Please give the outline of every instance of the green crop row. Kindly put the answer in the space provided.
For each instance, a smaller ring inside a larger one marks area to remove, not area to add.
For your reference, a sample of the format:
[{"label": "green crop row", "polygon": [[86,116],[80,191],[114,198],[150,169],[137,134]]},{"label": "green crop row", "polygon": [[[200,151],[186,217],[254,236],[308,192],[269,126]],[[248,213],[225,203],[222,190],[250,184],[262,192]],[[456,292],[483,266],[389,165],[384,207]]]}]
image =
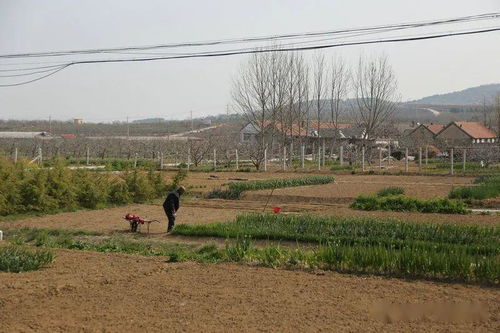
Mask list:
[{"label": "green crop row", "polygon": [[310,176],[306,176],[294,178],[283,178],[260,180],[256,180],[244,182],[232,182],[225,185],[229,188],[225,190],[220,189],[216,189],[208,194],[208,198],[238,199],[244,191],[251,191],[269,189],[314,185],[326,184],[334,182],[335,177],[328,175],[312,175]]},{"label": "green crop row", "polygon": [[227,238],[236,238],[246,235],[253,238],[293,241],[318,242],[338,242],[342,245],[352,245],[352,242],[371,245],[384,244],[389,247],[397,247],[400,242],[416,241],[438,243],[465,245],[477,248],[486,247],[492,247],[500,254],[500,228],[495,226],[483,226],[405,222],[395,219],[383,219],[363,217],[350,217],[272,214],[246,214],[237,216],[234,221],[223,223],[215,223],[195,225],[178,225],[174,230],[174,234],[190,236],[211,236]]},{"label": "green crop row", "polygon": [[458,199],[475,199],[479,200],[498,197],[500,196],[500,176],[488,176],[486,177],[478,177],[476,183],[480,185],[474,186],[458,187],[451,190],[449,194],[449,198]]},{"label": "green crop row", "polygon": [[391,186],[384,188],[376,193],[379,198],[380,197],[384,197],[393,195],[397,195],[404,194],[405,190],[402,187]]},{"label": "green crop row", "polygon": [[54,257],[51,251],[35,251],[16,246],[9,246],[5,247],[0,247],[0,271],[16,273],[37,270],[52,262]]},{"label": "green crop row", "polygon": [[[216,223],[201,225],[179,225],[174,230],[174,234],[188,236],[204,236],[243,239],[258,239],[315,242],[320,244],[317,250],[298,253],[288,249],[265,249],[258,252],[259,262],[270,263],[274,262],[277,266],[289,265],[291,261],[296,263],[302,260],[304,265],[310,267],[319,267],[338,271],[424,278],[440,278],[464,280],[485,281],[498,283],[500,273],[500,228],[492,227],[402,222],[397,220],[383,220],[372,218],[353,218],[266,214],[239,215],[235,221],[227,223]],[[241,255],[245,248],[244,244],[238,249],[232,249]]]},{"label": "green crop row", "polygon": [[437,251],[433,249],[423,249],[409,242],[400,248],[396,248],[377,245],[356,244],[347,246],[333,242],[322,243],[316,248],[306,248],[298,247],[290,248],[273,245],[254,247],[249,236],[240,237],[234,242],[226,242],[224,248],[209,244],[199,247],[191,245],[137,240],[114,236],[80,237],[78,233],[50,230],[21,229],[9,236],[18,244],[31,244],[39,247],[97,251],[160,256],[167,256],[169,262],[194,261],[207,263],[224,262],[236,262],[273,267],[332,270],[342,272],[416,278],[448,280],[499,284],[500,268],[498,257],[498,246],[496,254],[480,255],[469,253],[466,248],[452,246]]},{"label": "green crop row", "polygon": [[378,210],[391,211],[412,212],[433,213],[456,214],[465,214],[469,212],[466,206],[463,202],[450,200],[445,198],[441,199],[422,199],[407,197],[400,195],[382,197],[370,195],[359,195],[351,205],[351,208],[371,211]]}]

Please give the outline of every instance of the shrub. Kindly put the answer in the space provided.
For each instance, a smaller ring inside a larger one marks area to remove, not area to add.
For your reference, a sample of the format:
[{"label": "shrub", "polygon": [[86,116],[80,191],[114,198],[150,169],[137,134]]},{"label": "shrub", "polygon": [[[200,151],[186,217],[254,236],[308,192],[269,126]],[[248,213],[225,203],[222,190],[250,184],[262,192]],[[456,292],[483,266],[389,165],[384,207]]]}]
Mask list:
[{"label": "shrub", "polygon": [[91,209],[95,209],[99,204],[108,202],[108,193],[107,184],[94,174],[89,173],[82,170],[77,170],[76,174],[77,194],[77,198],[78,204],[82,207]]},{"label": "shrub", "polygon": [[122,180],[120,180],[115,182],[110,186],[109,197],[109,202],[113,204],[127,204],[131,202],[132,202],[131,194],[130,194],[127,183]]},{"label": "shrub", "polygon": [[169,190],[169,186],[166,185],[162,177],[162,176],[161,172],[155,172],[151,167],[148,172],[148,179],[153,189],[154,194],[152,195],[155,197],[159,197],[164,195],[167,190]]},{"label": "shrub", "polygon": [[384,197],[393,195],[397,195],[404,194],[405,190],[401,187],[391,186],[392,187],[387,187],[377,192],[377,196],[380,197]]},{"label": "shrub", "polygon": [[51,251],[39,250],[36,251],[24,249],[16,246],[9,246],[7,247],[0,247],[0,271],[3,271],[16,273],[37,270],[50,263],[53,261],[53,255]]},{"label": "shrub", "polygon": [[172,180],[172,182],[169,187],[170,187],[170,190],[173,190],[177,188],[181,183],[183,181],[187,178],[188,174],[187,170],[182,168],[180,168],[177,172]]},{"label": "shrub", "polygon": [[57,201],[48,194],[47,187],[47,174],[42,170],[35,170],[21,185],[21,203],[24,207],[24,211],[48,212],[57,208]]},{"label": "shrub", "polygon": [[72,176],[70,170],[64,166],[63,162],[57,160],[54,164],[52,169],[48,171],[47,188],[48,195],[54,199],[57,206],[57,208],[72,208],[76,206],[76,197],[77,197],[72,179]]},{"label": "shrub", "polygon": [[[106,204],[124,204],[132,202],[142,203],[164,195],[168,187],[162,178],[161,174],[150,169],[149,173],[142,171],[127,172],[119,176],[82,169],[74,171],[66,167],[62,161],[49,161],[52,166],[49,170],[30,165],[21,160],[16,164],[0,158],[0,217],[12,214],[36,212],[46,213],[63,209],[86,208],[93,209]],[[180,172],[177,181],[183,180],[186,176],[185,172]]]},{"label": "shrub", "polygon": [[130,192],[132,197],[133,202],[138,203],[145,202],[154,198],[154,189],[149,179],[142,173],[136,170],[126,174],[125,178]]}]

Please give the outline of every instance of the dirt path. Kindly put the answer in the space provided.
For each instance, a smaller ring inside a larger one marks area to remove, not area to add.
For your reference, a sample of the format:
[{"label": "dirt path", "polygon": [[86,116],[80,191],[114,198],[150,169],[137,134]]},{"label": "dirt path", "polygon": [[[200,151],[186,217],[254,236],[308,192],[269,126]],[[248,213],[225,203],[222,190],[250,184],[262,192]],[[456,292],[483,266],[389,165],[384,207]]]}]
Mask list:
[{"label": "dirt path", "polygon": [[[345,275],[328,272],[311,273],[300,271],[289,271],[229,264],[199,264],[191,263],[169,264],[162,258],[63,250],[57,250],[56,262],[46,269],[22,274],[0,273],[0,316],[1,330],[5,332],[123,332],[262,331],[282,332],[287,331],[398,331],[497,332],[500,328],[500,290],[474,286]],[[470,317],[460,316],[460,312],[451,311],[449,319],[436,316],[400,321],[397,311],[383,310],[376,316],[372,315],[373,304],[381,301],[403,304],[410,303],[425,308],[434,304],[470,301],[481,303],[481,313]]]}]

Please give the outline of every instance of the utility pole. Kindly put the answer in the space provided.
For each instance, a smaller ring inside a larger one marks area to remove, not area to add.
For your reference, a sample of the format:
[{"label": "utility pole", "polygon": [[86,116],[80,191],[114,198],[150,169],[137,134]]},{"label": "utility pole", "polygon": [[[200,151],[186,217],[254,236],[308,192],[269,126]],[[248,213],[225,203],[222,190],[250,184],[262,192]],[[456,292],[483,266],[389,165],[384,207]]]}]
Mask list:
[{"label": "utility pole", "polygon": [[322,170],[321,169],[321,147],[318,143],[318,171]]},{"label": "utility pole", "polygon": [[362,149],[362,170],[364,173],[365,169],[365,147],[363,144]]},{"label": "utility pole", "polygon": [[405,172],[408,172],[409,171],[408,166],[408,148],[405,148]]},{"label": "utility pole", "polygon": [[454,150],[452,147],[450,150],[450,174],[453,175],[454,173],[454,158],[453,153],[454,155]]},{"label": "utility pole", "polygon": [[305,163],[304,164],[305,156],[305,147],[304,143],[302,143],[301,150],[301,168],[304,169]]},{"label": "utility pole", "polygon": [[129,119],[128,115],[127,117],[127,140],[129,140],[130,134]]},{"label": "utility pole", "polygon": [[238,149],[236,149],[235,151],[236,167],[237,172],[239,169],[239,160]]},{"label": "utility pole", "polygon": [[192,132],[194,130],[193,117],[193,113],[191,109],[190,113],[191,129]]},{"label": "utility pole", "polygon": [[419,172],[423,171],[422,170],[422,147],[419,147]]},{"label": "utility pole", "polygon": [[340,165],[342,168],[343,164],[343,145],[341,145],[340,148]]},{"label": "utility pole", "polygon": [[264,172],[267,172],[267,148],[265,148],[264,151]]},{"label": "utility pole", "polygon": [[51,117],[49,114],[49,133],[52,133],[51,124]]}]

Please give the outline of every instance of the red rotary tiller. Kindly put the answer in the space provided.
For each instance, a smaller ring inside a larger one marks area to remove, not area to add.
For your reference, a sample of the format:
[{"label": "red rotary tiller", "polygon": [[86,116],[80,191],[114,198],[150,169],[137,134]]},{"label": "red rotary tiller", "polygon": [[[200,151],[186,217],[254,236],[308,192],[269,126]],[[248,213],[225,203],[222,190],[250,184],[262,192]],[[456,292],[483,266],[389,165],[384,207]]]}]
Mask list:
[{"label": "red rotary tiller", "polygon": [[137,232],[140,225],[146,224],[147,226],[147,232],[149,233],[150,224],[154,222],[160,222],[157,220],[150,220],[144,219],[136,215],[128,213],[122,218],[125,220],[130,223],[130,228],[131,232]]}]

